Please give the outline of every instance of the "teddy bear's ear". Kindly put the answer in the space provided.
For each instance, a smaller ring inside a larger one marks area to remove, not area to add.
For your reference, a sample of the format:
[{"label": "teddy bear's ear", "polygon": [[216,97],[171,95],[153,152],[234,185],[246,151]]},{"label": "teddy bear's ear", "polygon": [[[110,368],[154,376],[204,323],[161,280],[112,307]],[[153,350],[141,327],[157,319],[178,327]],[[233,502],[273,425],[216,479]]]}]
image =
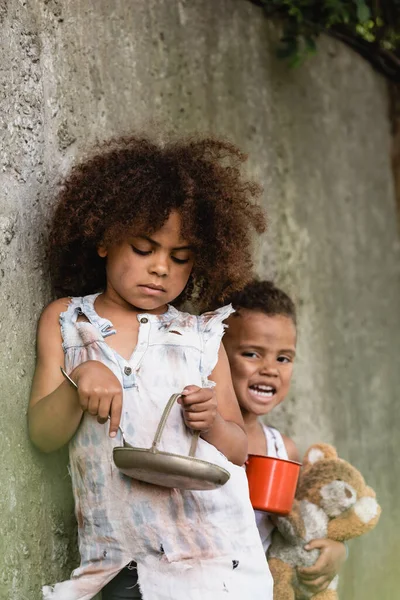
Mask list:
[{"label": "teddy bear's ear", "polygon": [[338,457],[337,453],[334,447],[328,444],[323,443],[319,443],[311,446],[306,452],[303,461],[303,466],[310,465],[320,460],[327,459],[334,459]]},{"label": "teddy bear's ear", "polygon": [[366,486],[364,491],[364,495],[368,497],[376,498],[376,494],[374,490],[369,486]]}]

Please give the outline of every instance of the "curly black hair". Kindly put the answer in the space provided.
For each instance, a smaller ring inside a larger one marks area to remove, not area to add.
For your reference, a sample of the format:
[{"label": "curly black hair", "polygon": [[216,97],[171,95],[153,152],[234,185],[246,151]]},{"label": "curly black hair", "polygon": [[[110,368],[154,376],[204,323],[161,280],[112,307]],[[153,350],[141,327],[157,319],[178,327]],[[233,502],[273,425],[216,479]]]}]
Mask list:
[{"label": "curly black hair", "polygon": [[295,305],[291,298],[282,290],[274,285],[273,281],[253,279],[241,290],[232,294],[227,301],[232,303],[234,309],[240,312],[241,308],[247,310],[259,311],[269,316],[282,315],[291,318],[296,327],[297,322]]},{"label": "curly black hair", "polygon": [[266,229],[265,216],[256,201],[262,190],[260,186],[242,176],[240,168],[246,157],[233,144],[211,138],[186,140],[160,145],[147,138],[131,136],[109,141],[102,145],[87,160],[75,166],[61,186],[52,223],[49,242],[50,271],[55,295],[84,295],[105,289],[106,282],[105,261],[96,254],[99,246],[121,242],[134,232],[150,234],[162,227],[172,211],[178,211],[182,220],[182,235],[195,247],[196,257],[189,283],[175,304],[189,300],[202,307],[213,307],[223,302],[227,295],[243,287],[251,275],[252,267],[251,245],[253,229],[259,234]]}]

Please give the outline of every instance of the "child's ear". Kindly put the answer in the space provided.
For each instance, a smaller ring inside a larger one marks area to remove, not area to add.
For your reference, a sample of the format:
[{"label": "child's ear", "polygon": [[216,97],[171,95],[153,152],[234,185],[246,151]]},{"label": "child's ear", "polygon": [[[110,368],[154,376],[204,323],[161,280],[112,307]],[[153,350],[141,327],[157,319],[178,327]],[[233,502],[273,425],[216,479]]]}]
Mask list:
[{"label": "child's ear", "polygon": [[107,255],[107,250],[105,246],[104,246],[101,245],[97,247],[97,251],[98,255],[102,258],[105,258]]}]

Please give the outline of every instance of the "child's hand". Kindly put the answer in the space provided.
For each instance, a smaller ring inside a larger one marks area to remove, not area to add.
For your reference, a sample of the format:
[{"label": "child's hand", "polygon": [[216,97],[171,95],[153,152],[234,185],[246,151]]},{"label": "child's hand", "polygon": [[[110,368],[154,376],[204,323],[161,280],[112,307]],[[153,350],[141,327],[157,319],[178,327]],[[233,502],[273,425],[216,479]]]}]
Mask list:
[{"label": "child's hand", "polygon": [[215,388],[202,388],[192,385],[185,387],[178,401],[182,406],[184,418],[186,425],[193,430],[205,432],[209,430],[213,425],[218,413],[217,408],[217,401]]},{"label": "child's hand", "polygon": [[77,392],[81,409],[96,417],[97,415],[97,422],[104,424],[110,415],[110,437],[115,437],[120,421],[122,409],[122,387],[119,381],[112,371],[102,363],[98,361],[91,360],[80,364],[72,373],[71,377],[75,382],[78,387]]},{"label": "child's hand", "polygon": [[335,576],[346,559],[346,549],[343,543],[328,539],[319,539],[310,541],[305,547],[306,550],[320,549],[320,556],[312,567],[297,569],[298,575],[302,583],[308,587],[313,594],[325,590]]}]

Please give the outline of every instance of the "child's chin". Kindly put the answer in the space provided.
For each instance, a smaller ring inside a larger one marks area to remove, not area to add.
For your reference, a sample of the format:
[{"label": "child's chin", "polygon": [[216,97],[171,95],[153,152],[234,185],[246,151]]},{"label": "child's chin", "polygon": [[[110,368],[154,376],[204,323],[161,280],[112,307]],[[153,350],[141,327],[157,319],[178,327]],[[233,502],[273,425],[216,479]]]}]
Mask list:
[{"label": "child's chin", "polygon": [[264,416],[268,414],[272,411],[275,406],[276,405],[270,405],[268,406],[260,407],[259,406],[257,411],[253,411],[259,416]]},{"label": "child's chin", "polygon": [[272,411],[279,403],[277,396],[275,395],[269,398],[265,398],[255,401],[253,397],[252,400],[249,404],[250,411],[259,416],[265,415]]},{"label": "child's chin", "polygon": [[141,299],[131,305],[136,306],[136,309],[142,312],[149,312],[156,311],[160,309],[164,309],[166,307],[166,303],[162,302],[156,298],[146,298],[145,300]]}]

